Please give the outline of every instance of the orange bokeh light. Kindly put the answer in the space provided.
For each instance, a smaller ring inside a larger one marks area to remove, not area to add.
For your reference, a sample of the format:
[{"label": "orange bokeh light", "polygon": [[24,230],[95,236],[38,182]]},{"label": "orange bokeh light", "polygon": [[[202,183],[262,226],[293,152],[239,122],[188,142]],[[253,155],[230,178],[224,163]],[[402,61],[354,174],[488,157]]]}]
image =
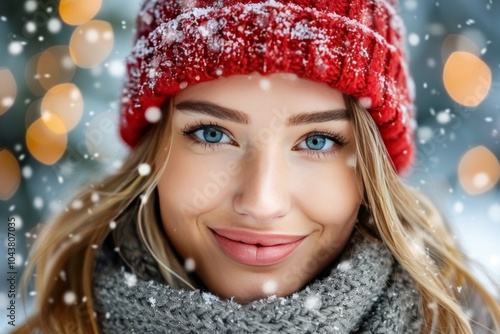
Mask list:
[{"label": "orange bokeh light", "polygon": [[4,150],[0,150],[0,200],[5,201],[9,199],[14,195],[18,188],[20,184],[21,178],[21,173],[19,165],[15,157],[11,152],[6,149],[2,149]]},{"label": "orange bokeh light", "polygon": [[76,28],[71,37],[69,46],[72,59],[77,65],[83,68],[90,68],[100,64],[109,56],[112,51],[114,43],[114,35],[112,27],[108,22],[95,20],[87,23]]},{"label": "orange bokeh light", "polygon": [[491,71],[487,64],[478,57],[470,53],[461,51],[457,51],[452,53],[445,63],[443,74],[443,79],[446,90],[452,99],[458,103],[468,107],[475,107],[481,103],[488,94],[491,88],[492,76]]},{"label": "orange bokeh light", "polygon": [[12,73],[9,69],[5,68],[0,68],[0,116],[6,112],[11,108],[15,101],[17,94],[17,87],[15,79]]},{"label": "orange bokeh light", "polygon": [[48,90],[54,86],[63,83],[71,81],[76,71],[76,66],[72,60],[69,53],[69,46],[55,46],[48,49],[42,53],[39,59],[37,67],[37,73],[39,76],[39,80],[40,84],[44,89]]},{"label": "orange bokeh light", "polygon": [[478,195],[484,193],[493,188],[500,178],[500,163],[492,152],[483,146],[478,146],[467,151],[459,162],[458,173],[459,183],[466,192],[472,195]]},{"label": "orange bokeh light", "polygon": [[[75,128],[83,114],[83,98],[81,93],[77,86],[71,83],[64,83],[56,86],[50,89],[42,100],[41,111],[41,116],[47,127],[57,134],[62,134]],[[61,121],[64,126],[60,126],[57,121],[54,121],[52,115],[56,115]]]},{"label": "orange bokeh light", "polygon": [[[33,157],[38,160],[38,161],[47,165],[52,165],[58,161],[61,158],[65,151],[67,146],[67,137],[66,133],[62,134],[55,133],[47,126],[45,121],[41,119],[37,119],[28,129],[26,133],[26,143],[29,150]],[[62,120],[57,120],[58,115],[51,115],[52,127],[57,127],[53,124],[58,124],[57,126],[64,124]]]},{"label": "orange bokeh light", "polygon": [[61,0],[59,4],[59,13],[62,20],[66,23],[70,25],[80,25],[85,23],[92,19],[99,11],[102,5],[102,0]]}]

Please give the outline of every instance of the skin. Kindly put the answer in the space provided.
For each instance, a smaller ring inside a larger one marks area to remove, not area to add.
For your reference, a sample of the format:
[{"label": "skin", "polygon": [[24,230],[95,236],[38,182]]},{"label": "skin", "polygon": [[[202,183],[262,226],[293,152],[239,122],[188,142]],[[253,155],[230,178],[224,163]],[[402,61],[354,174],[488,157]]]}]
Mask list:
[{"label": "skin", "polygon": [[[243,303],[271,295],[286,296],[298,291],[326,268],[339,254],[347,243],[356,220],[361,201],[360,181],[355,177],[354,166],[355,146],[352,127],[349,118],[312,120],[306,124],[287,124],[289,118],[301,114],[316,115],[324,111],[346,109],[342,94],[324,84],[298,78],[288,74],[275,74],[268,76],[253,74],[249,76],[233,76],[188,87],[175,96],[173,116],[173,133],[170,158],[158,184],[161,217],[168,239],[182,258],[195,260],[195,273],[208,290],[223,298],[232,298]],[[290,255],[277,264],[258,266],[243,264],[226,255],[217,242],[212,231],[218,228],[227,228],[264,234],[284,234],[305,237]],[[191,101],[202,101],[243,113],[247,124],[196,111],[188,105]],[[221,138],[218,144],[206,143],[207,133],[218,138],[208,137],[212,141]],[[343,140],[343,145],[329,139],[331,133]],[[217,128],[205,131],[202,124],[209,126],[215,123]],[[190,127],[190,134],[183,133]]]}]

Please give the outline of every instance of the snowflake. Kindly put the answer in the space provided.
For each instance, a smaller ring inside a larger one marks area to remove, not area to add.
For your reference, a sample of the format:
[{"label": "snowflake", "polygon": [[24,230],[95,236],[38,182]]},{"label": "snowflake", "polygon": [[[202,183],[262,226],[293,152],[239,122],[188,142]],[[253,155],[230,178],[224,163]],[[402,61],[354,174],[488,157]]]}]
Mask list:
[{"label": "snowflake", "polygon": [[127,287],[132,287],[136,285],[137,283],[137,276],[133,274],[126,272],[125,271],[124,275],[126,283],[129,286]]}]

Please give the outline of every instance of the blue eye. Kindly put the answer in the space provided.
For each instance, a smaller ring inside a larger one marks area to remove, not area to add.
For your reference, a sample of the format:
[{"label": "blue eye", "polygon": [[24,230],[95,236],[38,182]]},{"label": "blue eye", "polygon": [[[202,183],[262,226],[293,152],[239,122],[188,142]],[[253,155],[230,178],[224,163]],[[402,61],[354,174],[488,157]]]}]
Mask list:
[{"label": "blue eye", "polygon": [[334,141],[326,136],[322,135],[313,135],[308,137],[297,146],[301,149],[306,149],[316,151],[324,151],[328,150],[332,148],[334,144]]},{"label": "blue eye", "polygon": [[210,143],[216,144],[219,143],[231,143],[231,139],[223,132],[217,128],[215,127],[207,127],[199,129],[196,131],[192,133],[199,139],[205,142]]}]

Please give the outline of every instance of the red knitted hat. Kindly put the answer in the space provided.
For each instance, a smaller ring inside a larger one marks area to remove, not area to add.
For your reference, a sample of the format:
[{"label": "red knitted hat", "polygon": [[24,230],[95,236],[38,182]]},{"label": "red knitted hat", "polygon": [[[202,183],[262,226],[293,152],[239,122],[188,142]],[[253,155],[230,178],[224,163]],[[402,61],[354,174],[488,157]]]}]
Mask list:
[{"label": "red knitted hat", "polygon": [[294,73],[300,77],[324,83],[359,100],[362,106],[366,107],[375,121],[396,169],[400,172],[410,165],[413,154],[413,121],[412,87],[405,60],[404,49],[404,28],[394,0],[294,0],[290,1],[272,0],[145,0],[137,20],[137,39],[127,63],[128,77],[123,94],[121,117],[121,136],[132,148],[151,125],[145,117],[146,108],[160,106],[170,97],[189,85],[237,74],[249,74],[256,71],[262,74],[281,72]]}]

